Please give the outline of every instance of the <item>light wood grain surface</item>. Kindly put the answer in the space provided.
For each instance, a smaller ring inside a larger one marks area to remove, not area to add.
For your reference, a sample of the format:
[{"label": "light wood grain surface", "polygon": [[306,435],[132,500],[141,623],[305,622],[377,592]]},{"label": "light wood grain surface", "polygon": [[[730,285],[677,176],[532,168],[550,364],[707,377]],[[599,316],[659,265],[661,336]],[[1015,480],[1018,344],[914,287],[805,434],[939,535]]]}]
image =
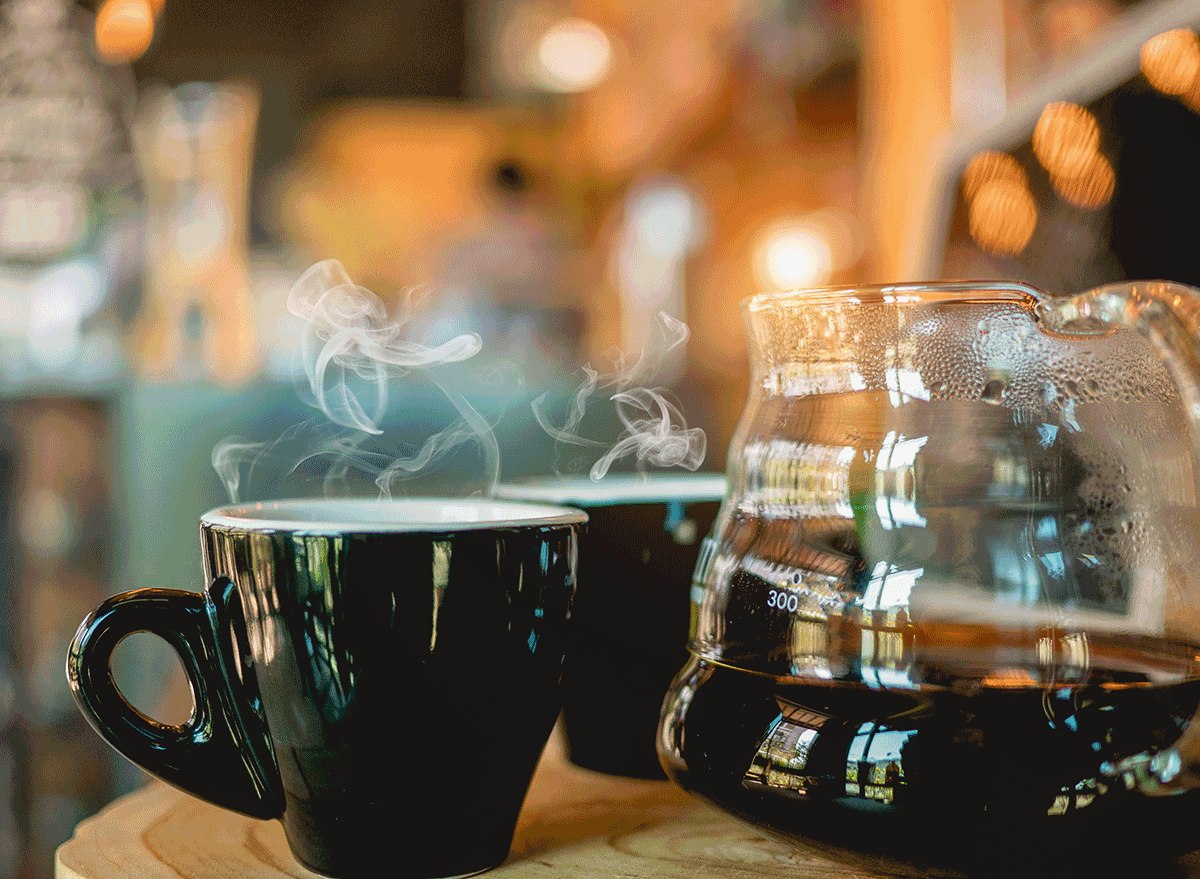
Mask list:
[{"label": "light wood grain surface", "polygon": [[[668,783],[613,778],[575,768],[563,760],[556,735],[540,764],[523,809],[509,859],[487,875],[499,879],[649,879],[703,879],[716,876],[750,879],[863,876],[840,866],[765,839],[753,830],[696,801]],[[73,838],[58,849],[55,876],[60,879],[314,879],[319,876],[299,865],[290,853],[280,823],[248,818],[213,806],[157,783],[120,799],[79,825]],[[403,875],[396,864],[382,865],[380,875]]]}]

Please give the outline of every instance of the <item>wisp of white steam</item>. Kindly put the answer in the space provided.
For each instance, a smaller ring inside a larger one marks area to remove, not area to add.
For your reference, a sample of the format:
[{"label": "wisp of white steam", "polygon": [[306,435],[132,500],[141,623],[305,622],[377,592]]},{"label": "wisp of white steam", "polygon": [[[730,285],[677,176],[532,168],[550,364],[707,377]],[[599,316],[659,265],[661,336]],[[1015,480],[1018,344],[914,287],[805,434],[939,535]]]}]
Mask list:
[{"label": "wisp of white steam", "polygon": [[[459,362],[474,356],[482,346],[478,334],[462,334],[435,348],[403,339],[402,331],[412,314],[407,300],[401,314],[392,320],[383,301],[369,290],[352,282],[339,261],[330,258],[314,265],[301,276],[288,295],[287,309],[307,324],[301,344],[301,355],[312,395],[310,403],[323,412],[333,423],[372,434],[382,433],[377,424],[387,411],[389,376],[393,369],[407,370]],[[347,382],[351,372],[375,391],[370,412]]]},{"label": "wisp of white steam", "polygon": [[[480,336],[467,332],[434,347],[407,339],[403,333],[412,316],[411,297],[405,300],[396,316],[389,314],[386,304],[370,290],[352,282],[339,260],[327,259],[312,266],[297,280],[287,299],[288,310],[306,323],[300,345],[307,386],[301,393],[302,400],[320,411],[340,432],[313,431],[319,441],[297,461],[293,469],[316,456],[332,460],[325,477],[326,491],[353,468],[375,475],[381,497],[390,497],[393,481],[425,471],[464,442],[475,440],[481,448],[488,485],[493,487],[499,478],[499,452],[492,425],[459,391],[429,372],[434,367],[466,361],[482,349]],[[457,420],[430,438],[412,455],[394,455],[361,448],[370,437],[383,434],[380,426],[388,411],[391,381],[418,370],[440,390],[458,413]],[[276,444],[252,443],[237,436],[220,441],[212,452],[212,465],[225,484],[232,502],[237,502],[243,466],[256,464]],[[296,439],[296,430],[287,438]]]},{"label": "wisp of white steam", "polygon": [[219,441],[212,451],[211,462],[214,469],[225,486],[232,503],[237,503],[241,481],[242,465],[249,465],[251,469],[265,451],[269,444],[260,442],[250,442],[241,437],[233,436]]},{"label": "wisp of white steam", "polygon": [[[590,468],[590,478],[595,481],[601,480],[617,459],[633,454],[639,465],[648,464],[659,467],[679,466],[694,471],[700,467],[706,455],[706,435],[701,428],[688,428],[681,409],[669,399],[667,388],[638,386],[652,379],[667,354],[686,343],[691,332],[684,323],[663,312],[658,312],[662,347],[656,352],[645,348],[632,365],[628,354],[618,354],[614,359],[614,372],[604,377],[589,364],[584,366],[585,379],[577,388],[565,421],[561,427],[552,424],[546,412],[546,393],[532,401],[533,413],[539,425],[558,442],[607,450]],[[608,397],[625,429],[613,446],[581,435],[579,431],[590,397],[601,390],[614,392]]]}]

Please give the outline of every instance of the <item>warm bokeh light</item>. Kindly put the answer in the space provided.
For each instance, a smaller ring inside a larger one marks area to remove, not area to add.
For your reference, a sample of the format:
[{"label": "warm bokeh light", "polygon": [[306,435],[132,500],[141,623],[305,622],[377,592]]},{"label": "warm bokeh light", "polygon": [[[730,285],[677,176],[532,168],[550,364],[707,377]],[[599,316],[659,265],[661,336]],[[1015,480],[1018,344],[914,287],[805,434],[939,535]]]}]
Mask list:
[{"label": "warm bokeh light", "polygon": [[1085,108],[1077,104],[1066,102],[1052,102],[1045,107],[1035,127],[1032,138],[1032,145],[1036,156],[1050,174],[1070,178],[1078,177],[1085,173],[1095,159],[1099,145],[1100,135],[1099,126],[1094,116]]},{"label": "warm bokeh light", "polygon": [[1195,33],[1186,29],[1176,29],[1158,35],[1146,42],[1141,48],[1140,63],[1142,72],[1153,87],[1166,94],[1173,95],[1182,95],[1190,91],[1200,74],[1200,41]]},{"label": "warm bokeh light", "polygon": [[604,32],[594,24],[582,19],[564,19],[551,26],[539,40],[536,52],[540,78],[544,86],[550,90],[568,93],[584,91],[598,84],[607,74],[611,62],[612,52],[610,43]]},{"label": "warm bokeh light", "polygon": [[863,235],[856,218],[847,212],[834,208],[819,209],[807,216],[804,221],[819,232],[829,244],[833,271],[839,271],[852,265],[861,257],[864,247]]},{"label": "warm bokeh light", "polygon": [[1005,153],[993,151],[983,151],[972,158],[965,169],[962,180],[964,195],[967,201],[971,201],[984,185],[995,180],[1007,181],[1023,187],[1027,185],[1027,176],[1025,170],[1015,158]]},{"label": "warm bokeh light", "polygon": [[834,252],[829,236],[819,224],[802,219],[774,223],[761,234],[754,255],[754,272],[759,285],[765,289],[791,289],[821,285],[829,281],[834,269]]},{"label": "warm bokeh light", "polygon": [[1111,200],[1115,185],[1115,176],[1112,166],[1104,157],[1097,154],[1084,172],[1076,177],[1064,177],[1057,175],[1051,175],[1051,183],[1056,192],[1064,199],[1080,207],[1091,209],[1101,208]]},{"label": "warm bokeh light", "polygon": [[980,187],[970,205],[968,221],[970,234],[981,249],[1000,256],[1015,256],[1023,250],[1033,233],[1037,220],[1037,211],[1032,197],[1025,186],[1008,180],[994,180]]},{"label": "warm bokeh light", "polygon": [[95,22],[95,40],[98,53],[105,60],[111,62],[125,62],[132,61],[141,56],[149,46],[153,36],[154,26],[154,11],[149,0],[105,0],[97,12]]},{"label": "warm bokeh light", "polygon": [[1108,203],[1114,191],[1115,177],[1112,166],[1099,151],[1100,131],[1096,118],[1084,107],[1069,102],[1057,102],[1046,105],[1034,130],[1032,144],[1036,156],[1049,173],[1053,188],[1063,199],[1079,207],[1095,209]]}]

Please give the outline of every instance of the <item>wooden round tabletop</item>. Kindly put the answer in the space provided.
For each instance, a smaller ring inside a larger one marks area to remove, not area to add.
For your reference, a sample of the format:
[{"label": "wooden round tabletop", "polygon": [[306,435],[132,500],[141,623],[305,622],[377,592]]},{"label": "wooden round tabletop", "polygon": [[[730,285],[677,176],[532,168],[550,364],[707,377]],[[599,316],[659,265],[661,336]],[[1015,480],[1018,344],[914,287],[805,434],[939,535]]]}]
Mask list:
[{"label": "wooden round tabletop", "polygon": [[[864,874],[763,838],[750,828],[694,800],[669,783],[614,778],[578,769],[565,761],[555,735],[535,775],[519,821],[512,850],[504,864],[488,874],[499,879],[643,879],[694,879],[698,876],[735,876],[745,879],[860,876]],[[249,818],[211,805],[157,782],[114,802],[78,826],[73,837],[57,850],[56,879],[319,879],[318,875],[299,865],[289,851],[280,823]],[[403,851],[397,851],[395,864],[381,865],[380,875],[402,875]]]}]

